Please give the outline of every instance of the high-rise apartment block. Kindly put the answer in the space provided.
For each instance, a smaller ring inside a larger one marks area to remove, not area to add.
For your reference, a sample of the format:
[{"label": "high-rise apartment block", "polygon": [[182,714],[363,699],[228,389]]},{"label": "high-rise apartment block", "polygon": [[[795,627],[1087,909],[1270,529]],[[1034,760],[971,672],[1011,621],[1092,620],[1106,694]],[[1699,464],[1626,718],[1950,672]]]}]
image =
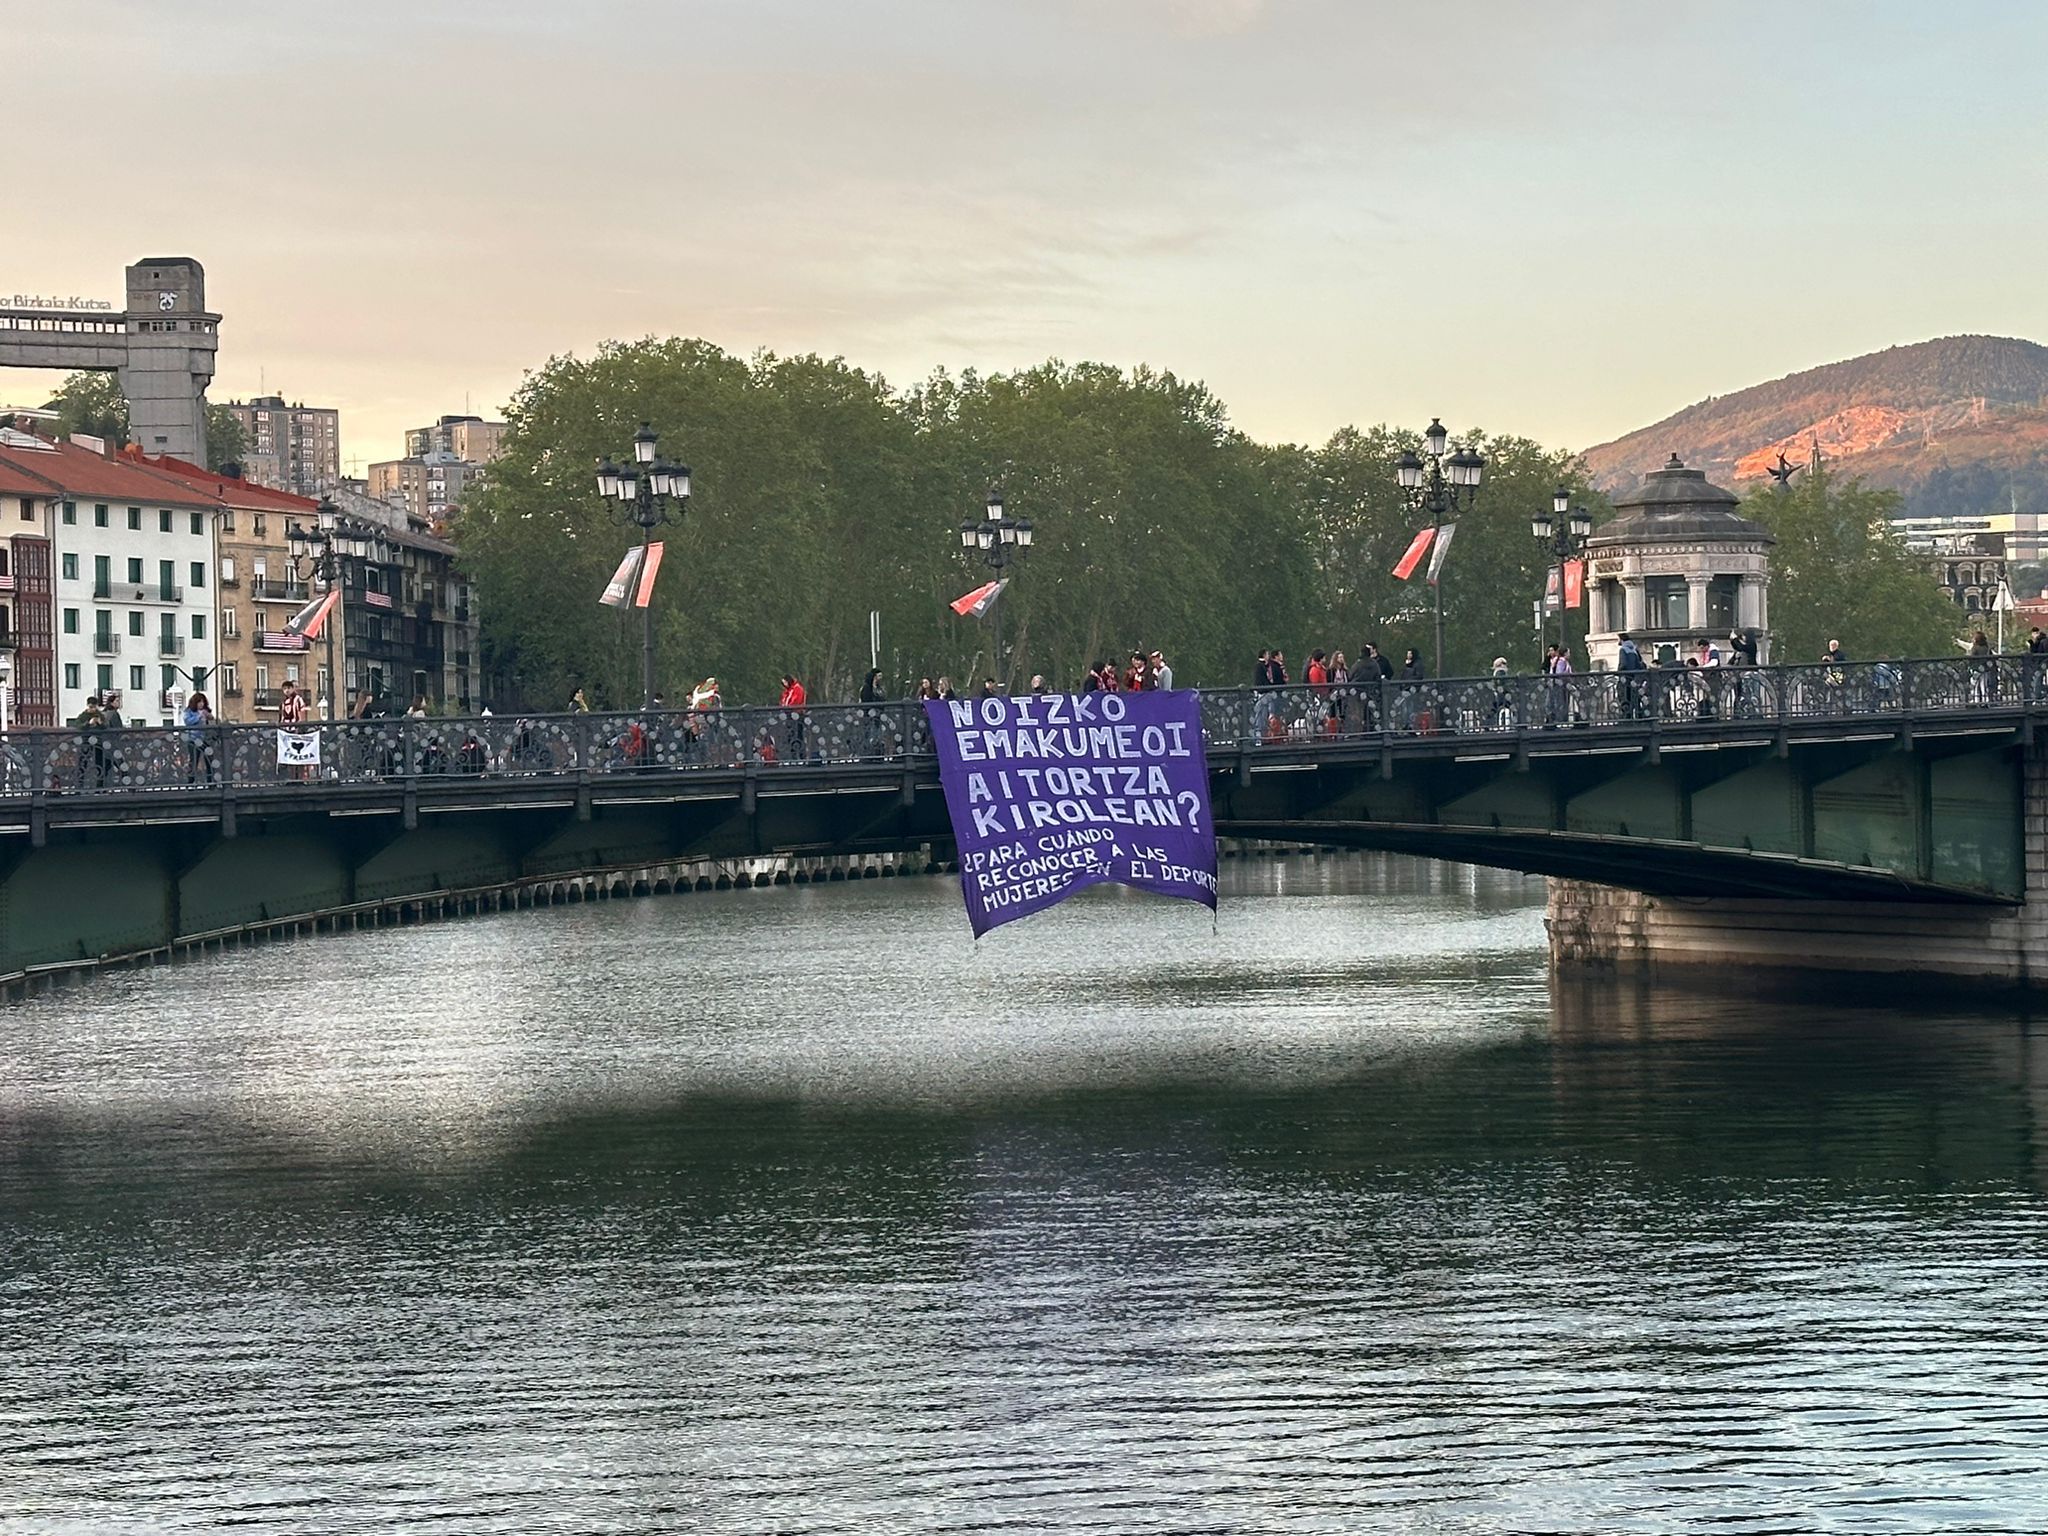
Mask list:
[{"label": "high-rise apartment block", "polygon": [[248,401],[228,401],[226,408],[242,426],[247,446],[242,461],[243,477],[256,483],[302,496],[317,497],[334,489],[341,479],[338,410],[288,403],[280,396],[261,396]]},{"label": "high-rise apartment block", "polygon": [[499,455],[506,424],[465,415],[441,417],[434,425],[406,432],[406,458],[369,465],[366,490],[372,498],[398,508],[425,529],[445,530],[449,514],[466,491],[482,481],[486,465]]}]

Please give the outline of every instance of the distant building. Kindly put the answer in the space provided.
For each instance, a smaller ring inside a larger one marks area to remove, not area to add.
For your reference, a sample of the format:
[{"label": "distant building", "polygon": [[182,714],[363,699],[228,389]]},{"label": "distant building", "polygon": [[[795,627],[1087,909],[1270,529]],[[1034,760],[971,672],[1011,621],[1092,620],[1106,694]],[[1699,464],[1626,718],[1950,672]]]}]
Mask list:
[{"label": "distant building", "polygon": [[447,454],[473,465],[487,464],[499,456],[507,424],[468,415],[448,415],[440,418],[433,426],[408,430],[405,435],[405,453],[407,458],[422,458],[435,453]]},{"label": "distant building", "polygon": [[341,479],[338,410],[288,403],[280,396],[261,396],[246,402],[230,400],[225,407],[241,425],[247,443],[241,466],[244,479],[298,495],[316,497],[332,490]]},{"label": "distant building", "polygon": [[1891,519],[1891,526],[1911,548],[1933,552],[1967,536],[1995,536],[1999,541],[1999,552],[2015,563],[2039,562],[2048,548],[2048,530],[2043,530],[2041,513],[2020,510],[2015,499],[2009,510],[1989,512],[1982,515],[1929,517],[1899,516]]},{"label": "distant building", "polygon": [[485,466],[500,455],[506,424],[467,415],[449,415],[428,426],[405,433],[406,457],[371,464],[367,474],[367,493],[375,499],[401,508],[428,531],[444,532],[451,514],[465,492],[483,482]]},{"label": "distant building", "polygon": [[1992,611],[2001,584],[2006,581],[2008,568],[2005,538],[2002,534],[1983,532],[1945,534],[1912,543],[1925,554],[1945,593],[1967,615],[1981,615]]}]

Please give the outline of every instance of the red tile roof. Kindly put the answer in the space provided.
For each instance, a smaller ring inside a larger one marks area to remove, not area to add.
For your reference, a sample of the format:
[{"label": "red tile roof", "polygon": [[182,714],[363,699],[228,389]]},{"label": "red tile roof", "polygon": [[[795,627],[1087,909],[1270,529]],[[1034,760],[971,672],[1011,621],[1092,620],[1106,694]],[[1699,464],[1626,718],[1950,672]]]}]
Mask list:
[{"label": "red tile roof", "polygon": [[275,511],[303,515],[315,513],[318,502],[297,494],[222,475],[168,455],[151,457],[131,445],[120,453],[123,460],[225,506],[240,510]]},{"label": "red tile roof", "polygon": [[118,458],[109,458],[76,444],[40,439],[46,447],[30,449],[0,443],[0,473],[10,471],[35,477],[40,482],[31,493],[45,495],[57,494],[72,499],[209,508],[218,504],[212,496]]}]

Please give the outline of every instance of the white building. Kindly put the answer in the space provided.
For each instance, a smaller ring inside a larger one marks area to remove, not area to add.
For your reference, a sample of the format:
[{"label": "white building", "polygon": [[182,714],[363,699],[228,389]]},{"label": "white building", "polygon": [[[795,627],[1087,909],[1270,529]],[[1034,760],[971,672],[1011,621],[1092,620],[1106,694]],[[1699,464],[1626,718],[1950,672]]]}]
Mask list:
[{"label": "white building", "polygon": [[115,695],[124,719],[135,724],[173,724],[188,693],[208,689],[216,660],[214,579],[217,570],[215,508],[204,496],[126,460],[84,445],[10,433],[0,452],[10,467],[45,482],[52,490],[36,507],[50,543],[57,724],[75,719],[91,696]]}]

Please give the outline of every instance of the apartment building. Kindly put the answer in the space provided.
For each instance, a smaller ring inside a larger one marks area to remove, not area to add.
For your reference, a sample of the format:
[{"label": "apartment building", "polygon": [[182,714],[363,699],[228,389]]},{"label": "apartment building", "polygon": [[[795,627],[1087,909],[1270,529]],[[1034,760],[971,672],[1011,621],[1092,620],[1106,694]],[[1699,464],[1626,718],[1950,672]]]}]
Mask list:
[{"label": "apartment building", "polygon": [[[316,525],[319,502],[171,458],[140,458],[140,466],[208,500],[215,506],[217,655],[212,696],[217,716],[226,721],[276,723],[284,685],[295,682],[307,691],[311,712],[319,718],[334,698],[328,668],[329,647],[326,636],[312,642],[286,627],[312,593],[311,572],[293,568],[287,541],[293,524]],[[338,670],[343,641],[337,628],[331,649]]]},{"label": "apartment building", "polygon": [[486,465],[499,456],[507,424],[470,415],[443,415],[433,426],[408,430],[405,434],[405,456],[422,460],[430,454],[445,454],[474,466]]},{"label": "apartment building", "polygon": [[[10,429],[0,440],[0,470],[12,485],[41,485],[41,494],[16,494],[10,547],[32,528],[46,541],[52,570],[43,612],[54,615],[52,642],[54,673],[52,725],[76,717],[91,695],[117,695],[124,716],[137,723],[172,724],[189,691],[208,688],[215,663],[213,503],[203,493],[150,472],[132,460]],[[44,616],[26,611],[18,577],[11,617],[27,628]]]},{"label": "apartment building", "polygon": [[[55,483],[0,458],[0,670],[7,728],[49,727],[57,724],[55,613],[52,580],[53,564],[47,526],[60,493]],[[27,434],[0,427],[0,453],[10,448],[33,447],[37,440]]]},{"label": "apartment building", "polygon": [[350,527],[364,533],[368,554],[345,560],[344,620],[347,698],[369,693],[373,699],[406,703],[423,694],[433,709],[468,714],[481,706],[477,609],[472,586],[460,567],[458,550],[401,509],[344,487],[331,498]]},{"label": "apartment building", "polygon": [[332,490],[341,481],[338,410],[286,402],[282,396],[266,395],[247,401],[228,401],[225,407],[241,425],[246,441],[241,477],[257,484],[315,498]]}]

